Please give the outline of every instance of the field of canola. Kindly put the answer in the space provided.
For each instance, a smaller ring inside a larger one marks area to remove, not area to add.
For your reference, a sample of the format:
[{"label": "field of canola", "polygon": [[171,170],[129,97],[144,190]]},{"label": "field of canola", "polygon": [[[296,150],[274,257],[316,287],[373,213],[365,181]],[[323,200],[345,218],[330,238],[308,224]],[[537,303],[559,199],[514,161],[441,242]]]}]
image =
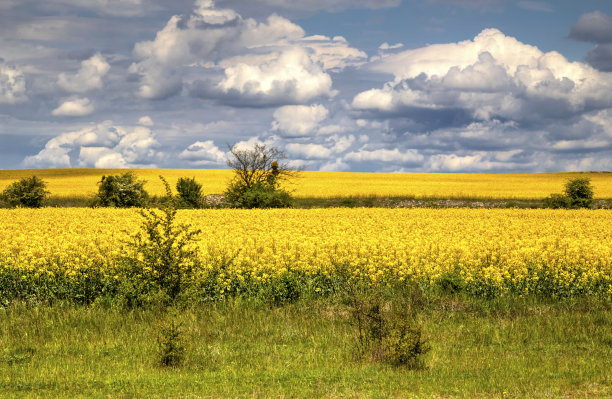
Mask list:
[{"label": "field of canola", "polygon": [[[448,173],[363,173],[306,171],[287,188],[297,197],[318,198],[361,196],[394,197],[408,196],[446,198],[541,199],[553,193],[560,193],[565,183],[569,178],[580,177],[589,177],[595,189],[595,198],[607,199],[612,197],[612,173],[551,173],[517,174],[470,174]],[[0,191],[12,182],[21,178],[35,175],[46,181],[52,197],[93,197],[97,191],[98,183],[103,175],[119,174],[126,170],[108,169],[40,169],[38,170],[0,170]],[[203,186],[204,194],[222,194],[233,175],[231,170],[138,169],[133,172],[141,178],[146,180],[145,189],[154,195],[164,195],[164,187],[158,176],[163,175],[171,185],[175,184],[179,177],[195,177]]]},{"label": "field of canola", "polygon": [[[247,290],[288,274],[307,280],[317,277],[321,281],[332,278],[337,267],[343,266],[355,277],[376,283],[392,281],[414,280],[429,288],[448,276],[460,276],[467,290],[475,294],[502,295],[509,292],[522,295],[535,293],[564,297],[583,294],[612,297],[612,215],[608,210],[423,209],[340,208],[303,210],[213,210],[179,211],[179,220],[202,230],[198,243],[199,255],[194,287],[214,276],[214,285],[219,295]],[[18,209],[0,209],[0,277],[32,282],[58,279],[81,279],[92,273],[110,281],[122,279],[120,256],[125,253],[124,241],[140,228],[141,218],[135,209],[44,208],[36,210]],[[234,259],[229,265],[221,266],[230,258]]]}]

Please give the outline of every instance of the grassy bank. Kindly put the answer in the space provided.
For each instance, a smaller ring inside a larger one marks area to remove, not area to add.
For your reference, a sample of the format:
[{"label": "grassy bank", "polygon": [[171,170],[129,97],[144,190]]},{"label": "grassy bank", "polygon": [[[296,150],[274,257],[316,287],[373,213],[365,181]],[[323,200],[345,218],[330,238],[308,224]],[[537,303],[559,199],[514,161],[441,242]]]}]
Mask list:
[{"label": "grassy bank", "polygon": [[[418,320],[432,349],[426,356],[424,370],[413,370],[381,364],[356,355],[356,327],[346,306],[335,300],[304,301],[279,307],[233,301],[176,309],[145,309],[127,310],[116,307],[66,305],[36,307],[14,304],[0,311],[0,397],[22,398],[51,397],[63,398],[150,397],[194,398],[207,397],[410,397],[511,398],[612,397],[612,382],[609,371],[612,366],[612,309],[610,304],[586,300],[551,303],[536,300],[508,299],[489,301],[447,296],[427,300],[421,305]],[[159,366],[157,340],[161,329],[170,319],[180,325],[186,350],[184,363],[178,367]]]}]

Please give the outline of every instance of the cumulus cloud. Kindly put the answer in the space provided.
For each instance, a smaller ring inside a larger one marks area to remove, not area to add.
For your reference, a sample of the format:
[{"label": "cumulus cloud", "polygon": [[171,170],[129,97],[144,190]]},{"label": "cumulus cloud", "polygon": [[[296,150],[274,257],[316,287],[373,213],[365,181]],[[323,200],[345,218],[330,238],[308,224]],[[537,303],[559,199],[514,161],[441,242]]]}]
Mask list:
[{"label": "cumulus cloud", "polygon": [[136,127],[130,130],[123,127],[114,125],[110,120],[101,124],[87,127],[77,131],[64,133],[57,136],[48,141],[45,146],[38,154],[26,157],[23,162],[26,167],[44,168],[49,167],[93,167],[97,168],[150,167],[156,167],[151,161],[161,156],[156,149],[159,144],[150,129],[143,127]]},{"label": "cumulus cloud", "polygon": [[609,16],[599,11],[593,11],[595,12],[586,13],[580,16],[578,20],[571,28],[569,37],[576,40],[595,43],[608,43],[612,42],[612,17]]},{"label": "cumulus cloud", "polygon": [[301,105],[295,106],[286,106],[278,108],[274,113],[274,120],[272,124],[272,130],[277,131],[284,136],[296,137],[309,135],[314,132],[322,121],[326,119],[328,115],[328,111],[324,106],[316,104],[317,105],[305,106]]},{"label": "cumulus cloud", "polygon": [[298,157],[309,159],[327,159],[331,157],[333,153],[332,153],[331,149],[319,144],[307,143],[288,143],[285,147],[289,154]]},{"label": "cumulus cloud", "polygon": [[373,89],[362,92],[354,97],[352,105],[355,110],[404,115],[413,119],[434,120],[451,126],[476,120],[500,119],[533,124],[552,118],[568,118],[612,106],[612,78],[583,63],[567,61],[561,54],[554,52],[544,53],[537,48],[520,42],[495,29],[487,29],[479,34],[473,41],[428,46],[423,48],[405,51],[376,60],[371,67],[375,71],[393,73],[395,80],[386,84],[382,89]]},{"label": "cumulus cloud", "polygon": [[7,65],[0,58],[0,103],[13,104],[25,101],[27,99],[26,94],[26,82],[22,71],[16,67]]},{"label": "cumulus cloud", "polygon": [[612,72],[612,17],[598,11],[584,14],[580,16],[578,20],[572,27],[570,31],[569,37],[575,40],[594,43],[597,45],[586,55],[585,59],[589,64],[598,69],[604,71]]},{"label": "cumulus cloud", "polygon": [[217,147],[211,139],[206,141],[198,141],[192,144],[179,154],[179,158],[188,161],[192,165],[221,165],[225,164],[226,154]]},{"label": "cumulus cloud", "polygon": [[359,65],[367,59],[366,54],[349,46],[348,42],[342,37],[306,36],[302,28],[285,18],[275,14],[270,15],[263,21],[243,17],[234,10],[219,8],[211,1],[197,1],[193,11],[190,15],[174,15],[163,29],[158,32],[154,40],[136,43],[133,56],[138,60],[129,67],[129,72],[139,78],[138,95],[150,99],[162,99],[181,93],[186,71],[189,71],[192,95],[235,104],[252,106],[304,103],[319,97],[333,97],[336,92],[332,90],[332,78],[326,71],[337,71],[352,65]]},{"label": "cumulus cloud", "polygon": [[374,162],[400,164],[415,164],[423,162],[424,157],[415,150],[409,149],[403,152],[396,148],[392,149],[362,150],[348,153],[344,157],[344,161],[355,162]]},{"label": "cumulus cloud", "polygon": [[287,50],[280,54],[277,59],[260,65],[246,64],[242,63],[225,69],[225,77],[216,87],[223,93],[235,96],[243,100],[272,104],[283,103],[304,103],[319,97],[332,97],[336,94],[332,89],[332,81],[330,76],[322,71],[321,67],[313,62],[304,49],[297,47]]},{"label": "cumulus cloud", "polygon": [[82,61],[79,71],[73,76],[66,75],[65,73],[60,74],[58,78],[58,85],[65,90],[72,93],[84,93],[93,89],[98,89],[102,88],[102,78],[108,73],[110,66],[99,52],[90,58]]},{"label": "cumulus cloud", "polygon": [[139,118],[138,123],[145,126],[153,126],[154,123],[153,122],[150,116],[143,116]]},{"label": "cumulus cloud", "polygon": [[94,106],[93,105],[88,98],[77,98],[77,99],[65,101],[57,108],[52,111],[52,115],[57,116],[66,116],[73,117],[84,116],[92,114],[94,110]]}]

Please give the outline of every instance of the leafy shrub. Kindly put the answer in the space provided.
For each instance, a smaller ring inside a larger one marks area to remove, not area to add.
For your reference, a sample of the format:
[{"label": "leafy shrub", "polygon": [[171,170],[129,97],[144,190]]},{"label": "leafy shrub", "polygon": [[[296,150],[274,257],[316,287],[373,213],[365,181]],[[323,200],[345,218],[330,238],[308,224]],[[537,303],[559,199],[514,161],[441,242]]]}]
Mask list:
[{"label": "leafy shrub", "polygon": [[194,178],[179,178],[176,185],[176,189],[178,194],[179,202],[180,207],[197,208],[202,207],[203,200],[202,189],[202,185],[196,182]]},{"label": "leafy shrub", "polygon": [[566,196],[561,194],[551,194],[549,197],[545,198],[544,203],[545,207],[554,209],[567,208],[571,208],[571,203],[570,199]]},{"label": "leafy shrub", "polygon": [[0,196],[0,199],[7,202],[10,206],[19,206],[37,208],[42,206],[49,192],[45,190],[46,184],[43,180],[35,176],[27,178],[23,178],[18,181],[13,183],[6,187]]},{"label": "leafy shrub", "polygon": [[420,369],[424,367],[423,357],[429,352],[430,347],[423,336],[421,326],[417,323],[416,318],[418,311],[421,307],[422,291],[415,285],[400,285],[389,287],[375,287],[362,283],[351,281],[345,270],[338,270],[342,276],[344,291],[347,295],[350,306],[357,329],[358,348],[361,355],[369,354],[372,360],[385,362],[393,365],[406,367],[410,369]]},{"label": "leafy shrub", "polygon": [[183,362],[186,349],[182,337],[181,325],[172,320],[168,325],[161,326],[157,341],[158,345],[158,356],[160,365],[166,367],[179,367]]},{"label": "leafy shrub", "polygon": [[279,189],[264,183],[258,183],[249,188],[238,182],[231,183],[225,193],[227,201],[234,207],[243,208],[284,208],[292,206],[292,197],[286,190]]},{"label": "leafy shrub", "polygon": [[197,251],[192,246],[201,230],[193,230],[187,225],[176,223],[177,208],[168,183],[160,177],[164,183],[169,201],[162,203],[161,211],[151,210],[141,210],[140,213],[143,219],[140,232],[133,236],[129,245],[133,251],[131,255],[126,258],[127,262],[132,266],[133,274],[152,282],[167,293],[170,298],[174,299],[181,291],[184,285],[190,282],[195,265],[198,260]]},{"label": "leafy shrub", "polygon": [[565,194],[570,201],[571,206],[575,208],[590,208],[593,202],[594,193],[589,178],[575,178],[569,180],[565,185]]},{"label": "leafy shrub", "polygon": [[94,201],[94,205],[109,207],[144,207],[148,204],[149,196],[144,189],[145,180],[137,180],[136,176],[131,172],[127,172],[121,175],[103,176],[99,184],[99,189]]}]

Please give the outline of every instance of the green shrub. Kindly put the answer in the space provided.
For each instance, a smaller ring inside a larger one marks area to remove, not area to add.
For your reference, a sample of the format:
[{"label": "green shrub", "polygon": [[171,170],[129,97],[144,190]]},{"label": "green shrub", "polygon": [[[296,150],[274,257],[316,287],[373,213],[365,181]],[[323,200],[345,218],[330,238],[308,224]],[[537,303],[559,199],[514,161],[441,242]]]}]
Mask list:
[{"label": "green shrub", "polygon": [[35,176],[27,178],[23,178],[18,181],[13,183],[6,187],[0,196],[0,198],[11,206],[19,206],[37,208],[42,206],[49,192],[45,190],[46,184],[43,180]]},{"label": "green shrub", "polygon": [[264,183],[258,183],[250,187],[247,187],[239,182],[231,183],[225,193],[227,202],[233,207],[242,208],[284,208],[292,206],[293,201],[291,195],[286,191]]},{"label": "green shrub", "polygon": [[132,251],[125,259],[132,270],[132,274],[155,284],[161,289],[165,291],[172,301],[180,293],[184,286],[190,282],[194,269],[199,258],[193,244],[201,230],[192,230],[190,226],[176,223],[177,208],[168,183],[160,176],[166,188],[166,195],[169,200],[162,203],[161,211],[151,210],[141,210],[140,214],[143,218],[141,230],[133,236],[129,246]]},{"label": "green shrub", "polygon": [[356,326],[357,344],[358,351],[361,356],[367,355],[374,361],[387,363],[412,369],[421,369],[425,366],[423,358],[430,350],[430,346],[424,338],[421,327],[417,322],[417,316],[422,307],[422,292],[417,284],[400,284],[392,286],[371,286],[363,282],[354,282],[341,267],[340,271],[343,288]]},{"label": "green shrub", "polygon": [[564,187],[564,195],[560,194],[552,194],[544,200],[545,207],[554,209],[563,208],[591,208],[593,203],[594,191],[589,178],[574,178],[567,181]]},{"label": "green shrub", "polygon": [[186,349],[182,337],[181,325],[172,320],[172,321],[161,327],[159,333],[157,341],[158,345],[158,356],[160,365],[166,367],[179,367],[183,362]]},{"label": "green shrub", "polygon": [[589,178],[575,178],[569,180],[565,185],[565,194],[569,199],[571,207],[576,208],[590,208],[593,202],[594,192]]},{"label": "green shrub", "polygon": [[179,202],[179,206],[183,207],[194,208],[201,208],[203,203],[202,185],[196,182],[194,178],[179,178],[176,185],[176,189],[178,194]]},{"label": "green shrub", "polygon": [[127,172],[121,175],[103,176],[99,184],[98,193],[94,200],[94,205],[109,207],[144,207],[148,204],[149,196],[144,189],[145,180],[137,180],[136,176],[131,172]]},{"label": "green shrub", "polygon": [[571,208],[571,203],[570,199],[566,196],[561,194],[551,194],[549,197],[545,198],[544,203],[545,207],[554,209],[567,208]]}]

